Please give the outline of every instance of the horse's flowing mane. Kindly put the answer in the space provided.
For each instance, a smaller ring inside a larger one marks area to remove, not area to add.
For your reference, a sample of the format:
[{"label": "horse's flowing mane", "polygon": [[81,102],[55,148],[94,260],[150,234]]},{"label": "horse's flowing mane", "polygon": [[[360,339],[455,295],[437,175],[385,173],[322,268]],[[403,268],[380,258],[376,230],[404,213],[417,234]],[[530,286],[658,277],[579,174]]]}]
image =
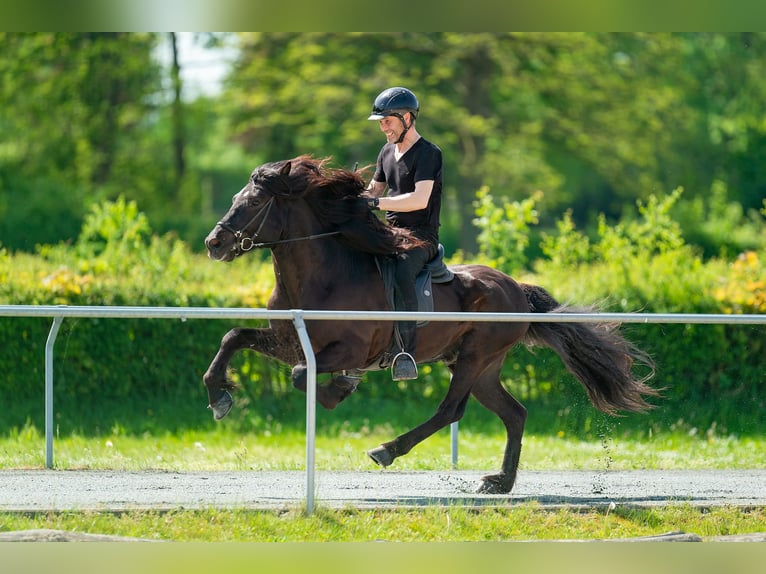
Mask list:
[{"label": "horse's flowing mane", "polygon": [[277,197],[305,199],[320,221],[339,231],[349,246],[356,250],[377,254],[392,254],[419,246],[423,243],[406,230],[390,226],[380,219],[368,208],[366,200],[362,196],[366,186],[361,172],[328,167],[330,158],[314,159],[306,154],[292,159],[265,165],[260,169],[266,169],[273,174],[275,170],[288,180],[282,185],[282,190],[274,193]]}]

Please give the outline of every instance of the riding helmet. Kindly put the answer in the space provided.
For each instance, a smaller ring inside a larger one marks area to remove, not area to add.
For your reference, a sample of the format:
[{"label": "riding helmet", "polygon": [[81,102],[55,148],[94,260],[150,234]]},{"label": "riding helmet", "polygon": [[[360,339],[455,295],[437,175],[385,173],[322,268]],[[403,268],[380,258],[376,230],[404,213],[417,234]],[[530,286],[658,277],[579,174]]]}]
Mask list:
[{"label": "riding helmet", "polygon": [[378,95],[374,102],[371,115],[367,118],[370,120],[380,120],[387,116],[394,115],[400,116],[407,112],[412,113],[415,118],[419,110],[419,104],[418,100],[413,92],[406,88],[400,87],[392,87],[385,90]]}]

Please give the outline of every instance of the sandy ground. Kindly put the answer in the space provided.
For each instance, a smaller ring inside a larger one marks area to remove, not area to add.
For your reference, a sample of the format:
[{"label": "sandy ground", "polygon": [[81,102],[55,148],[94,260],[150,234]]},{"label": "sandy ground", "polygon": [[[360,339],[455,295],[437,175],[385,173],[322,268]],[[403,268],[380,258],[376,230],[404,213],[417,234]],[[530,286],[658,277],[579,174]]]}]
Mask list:
[{"label": "sandy ground", "polygon": [[[484,495],[474,493],[483,473],[475,471],[392,472],[388,469],[366,472],[317,471],[314,480],[314,498],[316,507],[401,508],[440,504],[446,505],[507,507],[533,500],[544,507],[595,507],[612,504],[643,507],[679,504],[707,507],[726,505],[753,507],[766,505],[766,470],[700,471],[521,471],[512,495]],[[98,510],[115,511],[134,509],[166,510],[219,508],[274,509],[303,507],[307,499],[307,475],[301,471],[198,472],[30,470],[0,470],[0,511]]]}]

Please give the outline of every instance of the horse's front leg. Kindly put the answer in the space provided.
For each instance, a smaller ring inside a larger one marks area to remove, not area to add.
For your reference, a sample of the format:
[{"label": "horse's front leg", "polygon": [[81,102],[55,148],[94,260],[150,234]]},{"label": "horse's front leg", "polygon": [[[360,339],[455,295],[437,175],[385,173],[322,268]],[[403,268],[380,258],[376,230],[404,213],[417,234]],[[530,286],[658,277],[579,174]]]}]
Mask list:
[{"label": "horse's front leg", "polygon": [[213,410],[214,418],[219,420],[225,417],[230,411],[233,405],[233,400],[230,391],[236,387],[228,380],[226,375],[228,366],[233,356],[240,350],[249,349],[279,360],[285,361],[290,360],[286,351],[291,346],[284,342],[282,337],[273,328],[233,328],[223,337],[218,351],[204,375],[203,380],[208,392],[209,408]]}]

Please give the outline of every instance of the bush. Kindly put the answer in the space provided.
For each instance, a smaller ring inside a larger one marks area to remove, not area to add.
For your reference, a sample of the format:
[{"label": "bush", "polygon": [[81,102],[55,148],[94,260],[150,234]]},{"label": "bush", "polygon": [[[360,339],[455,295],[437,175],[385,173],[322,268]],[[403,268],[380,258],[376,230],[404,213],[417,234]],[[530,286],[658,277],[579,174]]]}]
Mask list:
[{"label": "bush", "polygon": [[[134,204],[120,200],[92,208],[75,245],[41,246],[36,256],[0,250],[0,304],[265,307],[275,281],[267,253],[255,253],[225,265],[192,253],[185,244],[172,236],[155,236]],[[603,220],[595,240],[586,239],[566,214],[558,224],[558,233],[543,237],[544,258],[533,262],[534,270],[518,270],[525,281],[545,286],[558,300],[581,304],[599,303],[604,310],[690,313],[763,312],[766,251],[750,251],[731,261],[713,259],[706,261],[686,243],[669,213],[680,192],[639,204],[638,217],[609,227]],[[76,407],[78,413],[97,413],[103,404],[135,405],[140,412],[167,399],[198,405],[202,417],[207,398],[201,379],[225,332],[236,324],[228,320],[66,319],[55,346],[56,398]],[[761,325],[624,325],[628,338],[653,355],[658,365],[656,384],[667,388],[659,407],[651,417],[628,417],[620,425],[678,427],[679,418],[693,427],[750,432],[765,424],[763,358],[766,353],[766,329]],[[538,430],[592,433],[613,424],[590,407],[584,392],[551,351],[516,348],[509,354],[502,376],[508,389],[532,411],[529,424]],[[0,392],[15,405],[41,402],[44,375],[43,350],[51,319],[10,317],[0,321],[0,369],[8,375],[0,379]],[[243,424],[256,413],[284,414],[286,394],[293,393],[288,367],[244,351],[233,360],[232,376],[242,387],[237,399],[254,407],[236,411]],[[445,394],[450,375],[442,365],[423,365],[418,381],[393,383],[388,372],[368,373],[362,393],[370,400],[396,400],[400,405],[437,404]],[[509,250],[520,249],[519,231],[529,227],[536,198],[503,213],[518,216],[522,222],[506,226],[496,219],[488,192],[481,200],[487,221],[493,221],[492,245],[483,256],[516,268],[522,260],[517,252],[502,257],[503,229],[511,234]],[[42,407],[32,412],[17,407],[3,417],[3,428],[21,427],[31,418],[41,424]],[[480,409],[479,421],[486,421],[497,432],[499,422]]]},{"label": "bush", "polygon": [[12,170],[0,165],[0,245],[13,251],[20,250],[33,252],[36,245],[44,244],[64,238],[74,239],[82,223],[83,211],[82,191],[61,181],[48,178],[36,178],[30,181],[19,177]]},{"label": "bush", "polygon": [[746,214],[741,204],[728,200],[728,188],[724,182],[717,180],[712,183],[710,193],[676,205],[673,210],[674,216],[684,231],[684,237],[688,243],[700,246],[706,258],[717,257],[731,258],[742,252],[755,249],[763,245],[764,238],[763,233],[764,227],[763,216],[752,209]]},{"label": "bush", "polygon": [[[86,218],[76,245],[40,246],[37,256],[0,251],[0,303],[35,305],[95,305],[264,307],[274,282],[270,268],[255,257],[226,266],[190,252],[184,243],[170,236],[156,237],[134,203],[120,200],[94,207]],[[56,399],[97,408],[99,401],[147,402],[186,395],[204,407],[206,399],[201,376],[218,347],[222,335],[236,324],[225,320],[182,321],[139,319],[68,319],[63,322],[55,347]],[[51,319],[9,317],[0,321],[0,370],[12,374],[0,380],[2,395],[26,402],[40,396],[44,377],[43,350]],[[249,374],[270,380],[276,367],[250,354],[242,363]],[[23,424],[30,413],[14,411],[5,420],[10,427]]]},{"label": "bush", "polygon": [[[602,216],[595,241],[576,229],[568,212],[557,224],[557,234],[543,234],[542,249],[545,257],[534,262],[534,273],[523,280],[544,286],[559,300],[580,305],[596,304],[602,311],[705,314],[714,313],[763,313],[766,299],[764,253],[746,252],[730,262],[716,258],[704,261],[701,252],[686,243],[680,226],[671,215],[683,192],[679,189],[664,197],[650,196],[646,203],[638,202],[638,216],[609,227]],[[754,432],[765,421],[766,383],[763,374],[763,358],[766,347],[766,327],[738,325],[659,325],[623,325],[628,338],[651,354],[657,362],[656,385],[667,388],[654,419],[666,424],[682,418],[690,425],[706,428],[715,423],[721,428]],[[550,412],[569,413],[569,400],[581,400],[581,393],[572,391],[573,379],[549,352],[530,357],[527,351],[517,351],[506,362],[504,373],[509,387],[518,398],[544,405]],[[501,226],[493,226],[492,245],[502,244]],[[485,211],[491,211],[492,200],[485,190],[482,201]],[[507,242],[511,251],[519,244],[512,233]],[[489,221],[504,209],[496,207],[496,213],[487,213],[482,221]]]}]

